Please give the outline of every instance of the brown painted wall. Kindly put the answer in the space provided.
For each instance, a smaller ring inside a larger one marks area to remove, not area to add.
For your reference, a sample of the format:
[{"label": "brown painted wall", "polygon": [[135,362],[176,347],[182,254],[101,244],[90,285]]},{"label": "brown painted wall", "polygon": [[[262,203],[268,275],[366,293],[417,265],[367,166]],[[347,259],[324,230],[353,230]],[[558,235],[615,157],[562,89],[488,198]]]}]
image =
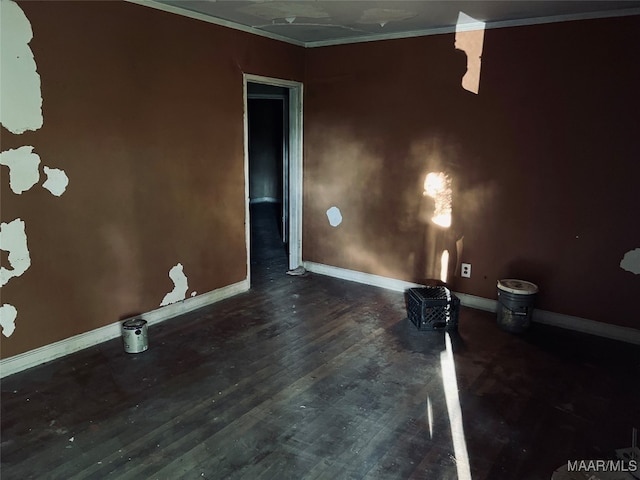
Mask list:
[{"label": "brown painted wall", "polygon": [[[453,34],[313,49],[306,54],[305,107],[304,260],[412,281],[438,277],[440,252],[446,248],[453,252],[450,269],[455,267],[456,240],[463,238],[462,261],[472,263],[472,279],[449,277],[450,284],[459,291],[494,299],[497,278],[515,277],[537,282],[541,289],[537,304],[539,308],[639,329],[640,316],[633,311],[634,300],[640,292],[640,276],[619,268],[624,253],[640,246],[639,206],[640,152],[640,66],[636,47],[640,44],[640,16],[490,30],[486,31],[479,96],[465,91],[460,87],[460,63],[455,54]],[[422,195],[424,176],[431,171],[446,171],[453,180],[453,225],[446,231],[429,223],[431,203]],[[340,207],[344,221],[338,228],[330,227],[325,212],[330,206]]]},{"label": "brown painted wall", "polygon": [[[2,167],[2,219],[6,222],[18,217],[24,219],[32,265],[21,277],[13,278],[2,290],[2,302],[14,305],[19,310],[14,334],[1,340],[2,358],[11,356],[112,323],[131,314],[153,310],[173,287],[167,272],[180,261],[189,282],[188,298],[193,290],[200,294],[243,280],[247,277],[244,220],[243,117],[242,72],[302,81],[305,55],[301,48],[132,4],[110,2],[23,2],[19,3],[33,27],[34,37],[30,44],[42,83],[44,126],[38,131],[15,135],[2,128],[2,150],[31,144],[42,159],[40,184],[17,196],[8,187],[6,167]],[[58,199],[42,188],[42,165],[64,169],[70,181],[66,192]]]}]

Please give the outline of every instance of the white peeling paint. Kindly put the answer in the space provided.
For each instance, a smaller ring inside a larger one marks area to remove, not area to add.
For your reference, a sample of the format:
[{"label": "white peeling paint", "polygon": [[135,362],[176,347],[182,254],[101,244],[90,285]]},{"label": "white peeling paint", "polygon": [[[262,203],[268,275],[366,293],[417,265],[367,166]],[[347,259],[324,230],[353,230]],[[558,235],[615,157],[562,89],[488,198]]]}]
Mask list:
[{"label": "white peeling paint", "polygon": [[0,308],[0,325],[2,328],[2,334],[6,337],[10,337],[15,329],[15,322],[17,315],[17,311],[15,307],[9,304],[3,304]]},{"label": "white peeling paint", "polygon": [[11,149],[0,153],[0,164],[9,167],[9,179],[10,187],[14,193],[20,194],[28,190],[39,181],[40,177],[39,169],[40,157],[32,151],[34,147],[30,146],[24,146],[16,149]]},{"label": "white peeling paint", "polygon": [[328,218],[329,222],[332,227],[336,227],[341,224],[343,219],[341,213],[340,209],[334,206],[327,210],[326,214]]},{"label": "white peeling paint", "polygon": [[0,0],[0,70],[2,74],[2,80],[0,84],[0,123],[11,132],[18,135],[28,130],[37,130],[43,125],[41,83],[32,51],[28,45],[33,36],[31,25],[23,11],[15,2],[8,0]]},{"label": "white peeling paint", "polygon": [[31,263],[30,255],[27,245],[27,239],[25,231],[25,224],[22,220],[18,218],[9,223],[0,223],[0,250],[8,251],[8,260],[12,268],[11,270],[4,267],[0,267],[0,286],[4,286],[11,278],[20,276],[30,267]]},{"label": "white peeling paint", "polygon": [[620,267],[626,271],[636,274],[640,274],[640,248],[637,248],[626,253],[620,263]]},{"label": "white peeling paint", "polygon": [[51,192],[54,196],[60,196],[64,193],[69,182],[69,180],[64,170],[44,166],[44,171],[47,176],[47,180],[43,184],[42,186]]},{"label": "white peeling paint", "polygon": [[186,277],[183,272],[183,267],[181,263],[179,263],[170,269],[169,276],[174,284],[174,288],[170,293],[166,294],[161,303],[160,306],[165,306],[185,299],[188,288],[188,282]]},{"label": "white peeling paint", "polygon": [[191,297],[195,297],[197,294],[197,292],[196,291],[192,291],[191,293]]}]

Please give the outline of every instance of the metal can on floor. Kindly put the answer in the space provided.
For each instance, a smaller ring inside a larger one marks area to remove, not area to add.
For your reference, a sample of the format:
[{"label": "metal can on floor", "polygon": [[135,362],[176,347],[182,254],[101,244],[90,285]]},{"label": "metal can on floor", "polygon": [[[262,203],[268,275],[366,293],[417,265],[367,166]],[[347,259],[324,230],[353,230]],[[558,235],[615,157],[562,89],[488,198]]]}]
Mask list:
[{"label": "metal can on floor", "polygon": [[497,320],[498,326],[504,330],[514,333],[521,333],[528,329],[531,321],[536,297],[538,292],[538,286],[530,282],[516,279],[504,279],[497,282],[498,305],[497,316]]},{"label": "metal can on floor", "polygon": [[133,318],[122,323],[122,334],[125,352],[130,353],[140,353],[146,351],[148,347],[147,321],[139,318]]}]

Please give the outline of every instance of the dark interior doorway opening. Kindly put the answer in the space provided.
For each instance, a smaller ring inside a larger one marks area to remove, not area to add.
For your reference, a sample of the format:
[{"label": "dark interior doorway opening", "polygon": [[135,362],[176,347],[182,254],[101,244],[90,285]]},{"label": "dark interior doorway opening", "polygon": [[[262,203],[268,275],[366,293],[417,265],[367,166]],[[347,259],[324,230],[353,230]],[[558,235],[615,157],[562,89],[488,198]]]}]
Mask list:
[{"label": "dark interior doorway opening", "polygon": [[251,236],[251,277],[257,281],[262,275],[259,270],[286,269],[288,254],[288,211],[289,197],[288,178],[289,156],[289,88],[249,82],[247,86],[249,185],[249,201]]}]

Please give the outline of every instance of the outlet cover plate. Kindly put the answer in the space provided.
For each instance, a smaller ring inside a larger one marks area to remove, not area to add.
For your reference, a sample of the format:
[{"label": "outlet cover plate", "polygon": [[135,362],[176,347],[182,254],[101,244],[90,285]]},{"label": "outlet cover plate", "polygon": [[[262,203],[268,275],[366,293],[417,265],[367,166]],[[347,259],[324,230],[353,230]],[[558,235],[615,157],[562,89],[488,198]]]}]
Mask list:
[{"label": "outlet cover plate", "polygon": [[467,263],[462,263],[461,266],[461,276],[465,278],[471,278],[471,264]]}]

